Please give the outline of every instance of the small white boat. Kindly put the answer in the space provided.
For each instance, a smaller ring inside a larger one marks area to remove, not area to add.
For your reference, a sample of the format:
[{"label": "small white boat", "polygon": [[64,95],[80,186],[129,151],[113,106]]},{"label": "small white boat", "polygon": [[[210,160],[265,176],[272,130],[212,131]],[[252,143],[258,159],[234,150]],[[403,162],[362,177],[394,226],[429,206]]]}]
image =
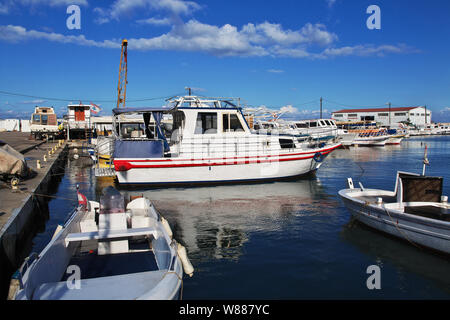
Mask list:
[{"label": "small white boat", "polygon": [[450,253],[450,207],[447,196],[442,196],[442,187],[443,181],[442,177],[434,177],[399,171],[396,178],[396,183],[394,191],[364,188],[360,183],[360,188],[355,188],[350,177],[348,180],[349,188],[340,190],[339,194],[347,208],[356,219],[366,225],[375,229],[405,240],[417,246],[422,246],[446,253]]},{"label": "small white boat", "polygon": [[34,254],[27,259],[18,272],[20,287],[14,299],[45,300],[83,300],[174,299],[179,298],[184,267],[186,274],[192,275],[193,269],[187,257],[185,248],[172,239],[172,233],[167,222],[155,209],[149,199],[141,197],[130,201],[126,206],[123,196],[111,186],[103,190],[103,194],[99,202],[89,201],[82,195],[78,193],[80,204],[69,217],[63,227],[59,226],[52,239],[39,255]]},{"label": "small white boat", "polygon": [[350,131],[353,132],[357,132],[358,136],[353,140],[353,144],[355,145],[362,146],[385,146],[386,142],[388,141],[389,137],[387,134],[386,130],[378,129],[369,129],[367,130],[360,130]]},{"label": "small white boat", "polygon": [[389,136],[389,139],[386,141],[386,145],[396,145],[400,144],[403,139],[405,138],[406,134],[407,133],[402,130],[398,129],[388,129],[387,132]]}]

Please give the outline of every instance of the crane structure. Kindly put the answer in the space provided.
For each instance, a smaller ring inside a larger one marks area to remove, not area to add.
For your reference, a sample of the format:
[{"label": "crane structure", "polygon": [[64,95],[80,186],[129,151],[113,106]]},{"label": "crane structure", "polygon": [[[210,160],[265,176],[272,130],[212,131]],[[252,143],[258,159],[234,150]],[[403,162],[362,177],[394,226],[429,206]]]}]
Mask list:
[{"label": "crane structure", "polygon": [[128,42],[126,39],[122,40],[121,53],[121,57],[119,71],[118,93],[117,106],[117,108],[124,107],[125,107],[126,94],[127,80],[127,46]]}]

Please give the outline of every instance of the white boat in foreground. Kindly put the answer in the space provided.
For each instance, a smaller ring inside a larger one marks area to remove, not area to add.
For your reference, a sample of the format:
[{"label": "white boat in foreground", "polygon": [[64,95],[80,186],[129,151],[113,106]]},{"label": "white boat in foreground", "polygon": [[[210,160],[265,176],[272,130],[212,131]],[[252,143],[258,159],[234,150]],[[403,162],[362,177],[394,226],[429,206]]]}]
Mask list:
[{"label": "white boat in foreground", "polygon": [[63,227],[59,226],[52,239],[39,255],[35,254],[28,258],[19,270],[19,278],[20,288],[15,295],[15,299],[50,300],[85,300],[174,299],[179,298],[184,268],[190,276],[194,271],[186,255],[185,248],[172,239],[172,233],[166,220],[161,217],[147,198],[138,198],[131,201],[126,205],[123,196],[112,187],[107,187],[99,202],[89,201],[80,193],[81,203],[69,217]]},{"label": "white boat in foreground", "polygon": [[339,194],[347,208],[357,220],[370,227],[408,241],[417,246],[422,246],[446,253],[450,253],[450,207],[447,196],[442,196],[442,189],[443,181],[442,177],[434,177],[399,171],[397,174],[396,183],[394,191],[374,189],[366,189],[360,183],[360,188],[355,188],[350,177],[348,180],[350,188],[341,190]]}]

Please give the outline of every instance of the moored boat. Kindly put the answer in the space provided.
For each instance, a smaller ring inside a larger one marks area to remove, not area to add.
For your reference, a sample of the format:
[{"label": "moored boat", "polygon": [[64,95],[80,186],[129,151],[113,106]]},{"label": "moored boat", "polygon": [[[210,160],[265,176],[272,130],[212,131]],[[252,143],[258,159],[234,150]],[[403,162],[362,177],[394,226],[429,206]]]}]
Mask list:
[{"label": "moored boat", "polygon": [[129,202],[126,206],[123,196],[111,186],[103,190],[100,202],[88,201],[82,194],[78,194],[80,204],[69,216],[64,226],[59,226],[51,240],[41,253],[31,255],[18,271],[20,287],[14,299],[47,300],[85,300],[172,299],[179,298],[184,267],[186,273],[192,275],[193,269],[186,255],[185,249],[173,239],[171,229],[167,222],[155,209],[150,200],[140,197]]},{"label": "moored boat", "polygon": [[417,246],[422,246],[446,253],[450,253],[450,207],[447,196],[442,196],[443,177],[433,177],[407,172],[398,171],[394,191],[364,188],[360,183],[360,188],[354,188],[352,179],[348,178],[349,188],[340,190],[339,194],[347,208],[355,219],[370,227],[408,241]]},{"label": "moored boat", "polygon": [[[239,106],[230,98],[201,98],[194,96],[183,96],[169,100],[171,107],[161,108],[131,109],[113,109],[116,118],[122,114],[138,113],[143,115],[145,124],[143,129],[146,134],[146,139],[126,139],[119,137],[115,140],[113,159],[116,174],[119,184],[222,183],[269,180],[289,178],[303,175],[317,170],[327,155],[340,146],[340,142],[323,142],[301,136],[282,134],[256,133],[251,131]],[[163,113],[170,113],[174,121],[169,131],[160,121]],[[148,128],[149,119],[154,118],[155,126],[152,130]]]}]

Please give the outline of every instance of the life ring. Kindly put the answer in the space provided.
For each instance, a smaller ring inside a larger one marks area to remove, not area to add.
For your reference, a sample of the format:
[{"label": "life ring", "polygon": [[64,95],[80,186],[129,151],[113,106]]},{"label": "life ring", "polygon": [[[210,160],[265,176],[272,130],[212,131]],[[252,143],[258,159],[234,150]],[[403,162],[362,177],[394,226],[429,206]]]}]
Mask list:
[{"label": "life ring", "polygon": [[323,161],[325,157],[322,153],[318,152],[314,155],[313,159],[317,162],[319,163]]}]

